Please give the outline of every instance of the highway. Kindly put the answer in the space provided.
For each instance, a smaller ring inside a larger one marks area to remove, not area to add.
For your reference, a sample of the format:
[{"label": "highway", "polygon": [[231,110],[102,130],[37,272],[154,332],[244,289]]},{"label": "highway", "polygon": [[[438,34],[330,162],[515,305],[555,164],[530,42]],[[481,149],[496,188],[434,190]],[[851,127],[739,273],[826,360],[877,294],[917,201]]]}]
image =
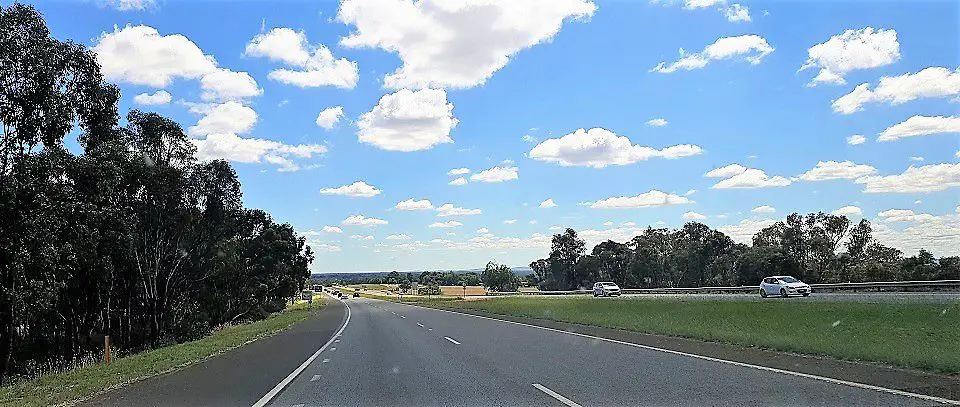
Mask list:
[{"label": "highway", "polygon": [[281,406],[345,405],[352,406],[399,405],[405,406],[576,405],[843,405],[900,406],[937,404],[932,401],[745,366],[648,349],[616,342],[479,317],[370,299],[349,299],[349,319],[337,337],[284,386],[275,387],[273,395],[260,399],[260,405]]}]

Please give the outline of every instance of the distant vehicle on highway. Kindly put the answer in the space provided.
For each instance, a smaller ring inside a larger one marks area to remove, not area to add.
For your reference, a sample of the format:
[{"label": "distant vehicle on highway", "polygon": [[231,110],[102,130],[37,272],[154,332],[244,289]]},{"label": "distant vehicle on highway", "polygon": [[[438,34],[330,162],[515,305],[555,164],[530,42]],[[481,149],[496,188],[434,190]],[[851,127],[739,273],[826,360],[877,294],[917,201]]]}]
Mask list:
[{"label": "distant vehicle on highway", "polygon": [[621,293],[620,287],[616,284],[612,282],[596,282],[593,288],[593,293],[594,297],[601,296],[619,296]]},{"label": "distant vehicle on highway", "polygon": [[805,297],[811,294],[812,290],[809,285],[791,276],[772,276],[762,279],[760,286],[760,295],[765,298],[769,295],[778,295],[781,297],[787,297],[791,295],[801,295]]},{"label": "distant vehicle on highway", "polygon": [[360,296],[359,292],[354,292],[353,295],[354,299],[355,298],[361,297]]}]

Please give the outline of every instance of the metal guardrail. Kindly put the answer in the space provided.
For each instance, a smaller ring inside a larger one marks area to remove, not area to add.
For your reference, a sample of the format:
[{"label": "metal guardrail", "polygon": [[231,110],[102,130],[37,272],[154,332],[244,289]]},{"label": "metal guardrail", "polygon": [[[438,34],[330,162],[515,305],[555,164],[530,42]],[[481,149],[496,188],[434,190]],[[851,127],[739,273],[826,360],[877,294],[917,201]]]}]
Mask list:
[{"label": "metal guardrail", "polygon": [[[934,280],[930,281],[904,281],[882,282],[836,283],[809,284],[814,292],[835,291],[877,291],[896,292],[930,290],[960,290],[960,280]],[[704,287],[680,288],[667,287],[659,288],[644,288],[622,289],[621,292],[625,294],[715,293],[753,293],[759,290],[759,286]],[[486,295],[495,296],[524,295],[564,295],[591,294],[593,290],[571,290],[567,291],[489,292]]]}]

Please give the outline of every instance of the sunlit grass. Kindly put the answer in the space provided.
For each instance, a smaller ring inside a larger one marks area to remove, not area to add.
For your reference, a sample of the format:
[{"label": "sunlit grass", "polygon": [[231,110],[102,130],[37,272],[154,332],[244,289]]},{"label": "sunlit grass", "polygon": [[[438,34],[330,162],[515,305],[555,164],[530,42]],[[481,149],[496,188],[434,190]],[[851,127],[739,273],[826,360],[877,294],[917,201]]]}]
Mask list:
[{"label": "sunlit grass", "polygon": [[258,339],[266,337],[286,329],[307,318],[310,313],[323,306],[325,300],[316,296],[312,304],[302,301],[287,306],[286,310],[260,321],[225,327],[202,339],[143,352],[116,359],[109,365],[99,364],[50,375],[0,388],[0,406],[44,406],[60,404],[87,397],[107,389],[179,369]]},{"label": "sunlit grass", "polygon": [[801,353],[823,355],[852,360],[862,360],[950,373],[960,372],[960,304],[876,303],[844,302],[803,302],[777,299],[766,301],[695,300],[631,298],[609,299],[577,298],[531,298],[513,297],[478,301],[443,302],[442,307],[479,310],[500,314],[538,318],[657,334],[685,337]]}]

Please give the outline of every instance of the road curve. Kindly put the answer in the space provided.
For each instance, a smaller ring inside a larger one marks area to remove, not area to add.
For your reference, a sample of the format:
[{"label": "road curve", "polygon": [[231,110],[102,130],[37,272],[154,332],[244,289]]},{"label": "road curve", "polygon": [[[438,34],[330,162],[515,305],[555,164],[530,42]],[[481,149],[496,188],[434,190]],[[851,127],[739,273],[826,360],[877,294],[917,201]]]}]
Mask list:
[{"label": "road curve", "polygon": [[554,405],[558,406],[631,405],[841,405],[890,406],[932,405],[937,403],[923,399],[732,364],[669,353],[513,323],[371,299],[349,299],[350,319],[339,336],[264,404],[274,406],[377,406],[381,405],[428,406]]}]

